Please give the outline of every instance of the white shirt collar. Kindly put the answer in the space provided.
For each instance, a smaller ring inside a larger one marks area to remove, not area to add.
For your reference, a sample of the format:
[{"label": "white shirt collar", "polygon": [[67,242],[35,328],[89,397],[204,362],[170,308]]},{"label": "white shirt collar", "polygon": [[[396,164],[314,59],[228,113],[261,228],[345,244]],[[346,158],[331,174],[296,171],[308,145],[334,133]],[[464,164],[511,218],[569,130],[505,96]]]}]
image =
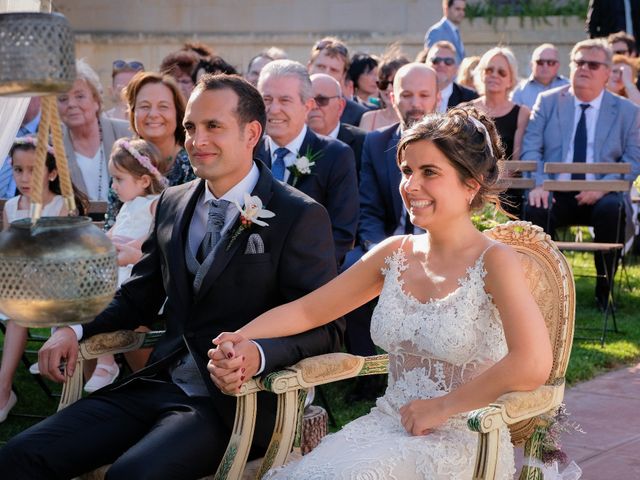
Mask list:
[{"label": "white shirt collar", "polygon": [[336,126],[327,136],[334,139],[337,139],[339,130],[341,125],[339,121],[338,124]]},{"label": "white shirt collar", "polygon": [[579,105],[583,104],[588,103],[593,110],[593,111],[598,112],[600,108],[603,99],[604,93],[604,88],[599,95],[596,98],[589,102],[580,101],[574,93],[574,105],[577,110],[579,107]]},{"label": "white shirt collar", "polygon": [[446,23],[448,23],[451,28],[456,32],[459,30],[457,26],[446,17],[443,17]]},{"label": "white shirt collar", "polygon": [[448,103],[453,90],[453,82],[452,82],[446,87],[440,91],[441,97],[441,101],[439,107],[439,112],[442,113],[446,112],[446,111],[448,107]]},{"label": "white shirt collar", "polygon": [[[305,124],[298,135],[288,144],[283,146],[288,149],[290,153],[285,156],[284,161],[286,166],[292,166],[299,154],[299,152],[307,132],[307,128],[306,124]],[[275,158],[275,150],[280,147],[270,138],[272,137],[266,136],[269,147],[271,155],[272,163]]]},{"label": "white shirt collar", "polygon": [[240,205],[244,205],[244,194],[246,193],[250,194],[257,184],[259,177],[259,170],[257,166],[254,162],[248,174],[244,178],[228,191],[219,199],[216,198],[209,189],[209,185],[205,182],[206,187],[204,191],[204,195],[201,202],[205,203],[212,199],[219,200],[228,200],[232,205],[235,201]]}]

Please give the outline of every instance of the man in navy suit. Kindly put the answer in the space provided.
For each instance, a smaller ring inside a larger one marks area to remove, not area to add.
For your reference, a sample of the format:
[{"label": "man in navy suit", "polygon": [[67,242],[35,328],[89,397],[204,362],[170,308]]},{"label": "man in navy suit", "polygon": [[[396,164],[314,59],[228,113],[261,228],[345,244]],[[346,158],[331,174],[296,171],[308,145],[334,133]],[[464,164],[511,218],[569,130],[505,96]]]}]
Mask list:
[{"label": "man in navy suit", "polygon": [[[401,175],[396,159],[396,150],[402,131],[421,119],[426,114],[435,112],[440,99],[437,87],[437,76],[435,71],[423,63],[410,63],[401,67],[396,73],[391,94],[391,103],[402,121],[389,127],[370,132],[366,136],[363,148],[360,178],[360,219],[358,229],[358,245],[346,258],[344,269],[353,264],[367,251],[386,238],[395,234],[416,233],[403,206],[399,190]],[[347,315],[347,332],[345,340],[349,352],[360,355],[375,355],[375,347],[370,337],[370,322],[373,305],[369,303]]]},{"label": "man in navy suit", "polygon": [[[343,42],[334,37],[325,37],[316,43],[312,49],[310,59],[307,66],[309,74],[325,73],[335,78],[340,84],[343,91],[346,91],[345,86],[347,74],[350,64],[350,59],[347,47]],[[352,125],[358,126],[362,116],[368,109],[362,105],[353,101],[345,96],[346,104],[341,117],[341,122]]]},{"label": "man in navy suit", "polygon": [[[523,139],[522,160],[537,160],[536,186],[529,194],[529,204],[526,210],[527,219],[545,228],[549,225],[551,235],[558,226],[577,224],[594,226],[595,242],[620,242],[624,237],[625,221],[631,220],[629,195],[616,192],[555,192],[552,205],[541,185],[547,176],[543,171],[545,162],[629,162],[633,170],[626,178],[633,181],[640,173],[640,109],[628,100],[608,92],[605,88],[611,71],[612,51],[604,40],[592,39],[578,42],[571,51],[570,85],[539,94]],[[607,308],[609,297],[609,286],[603,275],[606,268],[614,276],[616,264],[615,253],[595,256],[596,269],[599,276],[596,283],[596,303],[601,308]],[[622,204],[623,210],[619,229],[619,209]],[[557,178],[563,181],[572,176],[568,174]],[[610,176],[601,175],[597,178],[606,178]]]},{"label": "man in navy suit", "polygon": [[456,49],[456,54],[457,64],[460,64],[465,55],[464,45],[460,36],[459,27],[465,15],[466,0],[442,0],[443,18],[438,22],[429,28],[426,34],[424,45],[427,50],[429,48],[438,41],[444,40],[448,41],[454,45]]},{"label": "man in navy suit", "polygon": [[[353,248],[356,233],[359,209],[357,177],[353,151],[340,141],[317,135],[306,125],[307,114],[315,105],[309,75],[302,64],[289,60],[277,60],[266,65],[260,75],[258,87],[265,103],[267,116],[266,135],[261,144],[257,155],[272,171],[274,177],[291,185],[308,195],[326,208],[331,220],[337,265],[341,264],[347,252]],[[307,160],[315,164],[307,167]]]},{"label": "man in navy suit", "polygon": [[[6,479],[71,478],[110,463],[107,479],[191,479],[213,474],[230,439],[236,400],[215,388],[207,368],[211,340],[223,331],[233,331],[272,307],[294,300],[328,282],[336,273],[329,220],[324,208],[302,193],[275,180],[264,164],[251,158],[265,126],[265,108],[259,93],[247,82],[233,75],[204,75],[189,98],[183,124],[187,133],[185,143],[197,180],[165,190],[158,201],[154,225],[142,248],[143,256],[110,305],[95,320],[81,327],[82,337],[154,323],[162,305],[167,329],[155,347],[146,367],[130,377],[95,392],[18,435],[0,449],[0,473]],[[310,356],[339,349],[342,328],[341,321],[292,337],[244,342],[238,353],[245,357],[243,367],[248,378],[259,372],[268,373]],[[68,326],[55,331],[39,353],[40,372],[61,382],[65,379],[58,369],[64,359],[68,369],[74,368],[78,352],[78,333]],[[272,432],[276,411],[274,398],[261,397],[254,443],[264,453]],[[238,207],[249,193],[275,214],[262,227],[255,223],[243,229]]]},{"label": "man in navy suit", "polygon": [[436,72],[438,79],[438,89],[440,93],[441,99],[438,106],[437,111],[443,114],[448,109],[462,103],[470,101],[478,97],[478,95],[475,91],[458,84],[454,80],[456,76],[458,67],[456,60],[456,49],[452,43],[443,40],[437,42],[429,49],[425,63],[433,68]]}]

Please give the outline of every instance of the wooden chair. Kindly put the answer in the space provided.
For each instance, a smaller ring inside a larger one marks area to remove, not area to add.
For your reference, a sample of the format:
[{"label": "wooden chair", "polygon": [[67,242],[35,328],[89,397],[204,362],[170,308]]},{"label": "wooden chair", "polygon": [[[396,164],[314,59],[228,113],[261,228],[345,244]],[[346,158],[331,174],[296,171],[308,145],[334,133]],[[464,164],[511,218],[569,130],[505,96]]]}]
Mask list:
[{"label": "wooden chair", "polygon": [[[544,180],[543,189],[549,192],[552,199],[553,192],[572,192],[587,191],[610,192],[630,192],[630,182],[622,178],[631,172],[631,165],[627,163],[556,163],[550,162],[544,164],[544,172],[550,174],[590,174],[601,175],[612,174],[619,175],[620,179],[580,180]],[[555,241],[560,251],[588,252],[598,255],[617,253],[617,258],[616,262],[620,260],[624,246],[624,239],[620,238],[615,242],[583,242],[579,237],[572,241]],[[605,268],[604,277],[609,285],[609,294],[603,315],[603,324],[600,339],[601,345],[604,345],[607,331],[618,332],[615,314],[614,293],[616,264],[610,265],[603,261]],[[620,202],[617,221],[618,232],[620,230],[624,208],[624,203]],[[611,315],[613,329],[608,329],[608,321]]]},{"label": "wooden chair", "polygon": [[[526,455],[540,459],[539,438],[546,426],[544,415],[552,415],[563,400],[565,374],[572,343],[575,312],[575,292],[572,274],[565,258],[542,229],[527,222],[510,222],[485,232],[491,238],[513,246],[520,256],[529,286],[542,312],[549,331],[554,357],[552,371],[545,385],[532,392],[517,392],[504,395],[491,404],[470,414],[468,427],[479,434],[479,440],[474,479],[494,479],[498,455],[498,428],[506,424],[510,427],[513,443],[525,446]],[[260,478],[269,468],[281,465],[299,454],[301,441],[301,430],[304,401],[309,388],[362,375],[387,374],[388,356],[361,357],[343,353],[335,353],[305,359],[289,368],[247,382],[239,393],[233,435],[214,479]],[[256,417],[256,393],[262,390],[278,395],[277,421],[265,458],[245,467]],[[146,334],[131,332],[114,332],[93,337],[81,343],[79,362],[107,353],[113,353],[148,345],[160,332]],[[66,383],[60,408],[79,398],[82,388],[81,365],[77,365],[75,377]],[[520,479],[541,479],[540,468],[526,466]]]},{"label": "wooden chair", "polygon": [[[521,196],[520,200],[521,206],[519,214],[520,219],[524,217],[527,201],[527,191],[535,187],[535,179],[528,175],[525,177],[521,176],[522,173],[530,174],[537,170],[537,161],[511,160],[499,161],[500,177],[497,184],[504,189],[506,194],[517,194]],[[509,210],[513,214],[517,213]]]}]

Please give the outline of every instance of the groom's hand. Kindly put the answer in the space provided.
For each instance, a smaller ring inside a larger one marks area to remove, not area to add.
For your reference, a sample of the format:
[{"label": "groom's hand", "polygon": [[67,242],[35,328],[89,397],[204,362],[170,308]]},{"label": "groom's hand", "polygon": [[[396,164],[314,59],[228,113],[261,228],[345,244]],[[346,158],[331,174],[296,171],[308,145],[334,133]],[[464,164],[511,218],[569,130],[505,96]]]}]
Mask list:
[{"label": "groom's hand", "polygon": [[38,353],[38,363],[41,374],[51,380],[58,382],[63,382],[67,379],[63,373],[62,366],[66,362],[65,373],[69,378],[73,375],[77,360],[79,347],[77,338],[74,330],[68,327],[63,327],[56,330],[40,349]]},{"label": "groom's hand", "polygon": [[235,344],[224,342],[215,349],[209,350],[208,354],[210,359],[207,368],[214,383],[220,390],[226,393],[231,394],[237,393],[244,382],[254,376],[260,368],[260,355],[257,346],[253,342],[243,339]]}]

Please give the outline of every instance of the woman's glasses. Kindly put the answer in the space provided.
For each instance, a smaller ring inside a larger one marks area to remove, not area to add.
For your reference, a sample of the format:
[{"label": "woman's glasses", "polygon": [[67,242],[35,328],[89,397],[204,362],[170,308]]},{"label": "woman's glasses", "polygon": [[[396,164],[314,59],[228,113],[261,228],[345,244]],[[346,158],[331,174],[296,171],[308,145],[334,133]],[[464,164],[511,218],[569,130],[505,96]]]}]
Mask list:
[{"label": "woman's glasses", "polygon": [[324,107],[328,105],[331,99],[335,98],[339,98],[339,96],[338,95],[332,96],[327,96],[319,95],[314,97],[314,99],[318,107]]},{"label": "woman's glasses", "polygon": [[115,60],[112,65],[112,69],[115,73],[115,71],[144,71],[144,67],[143,63],[134,60],[129,62],[122,60]]},{"label": "woman's glasses", "polygon": [[379,90],[383,91],[385,90],[393,83],[393,79],[386,79],[384,80],[380,80],[376,81],[376,84]]},{"label": "woman's glasses", "polygon": [[539,59],[534,62],[539,66],[544,66],[545,64],[550,67],[556,66],[558,64],[558,60],[552,59]]},{"label": "woman's glasses", "polygon": [[506,78],[509,74],[509,72],[501,68],[495,69],[497,68],[491,67],[486,67],[483,72],[487,75],[491,75],[495,73],[502,78]]}]

